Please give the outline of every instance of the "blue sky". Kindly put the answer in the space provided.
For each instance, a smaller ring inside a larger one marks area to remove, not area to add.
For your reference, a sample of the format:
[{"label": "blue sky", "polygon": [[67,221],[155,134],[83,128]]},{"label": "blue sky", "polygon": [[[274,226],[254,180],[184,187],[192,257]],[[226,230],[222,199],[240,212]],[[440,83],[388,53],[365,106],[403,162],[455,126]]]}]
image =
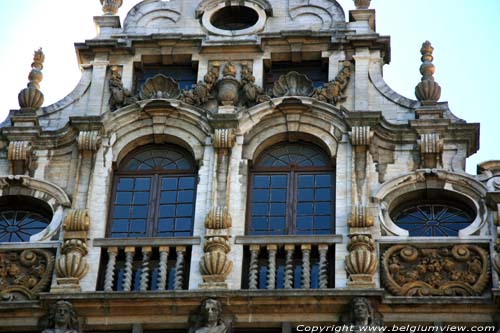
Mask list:
[{"label": "blue sky", "polygon": [[[500,0],[469,1],[465,0],[373,0],[371,8],[376,9],[377,32],[383,35],[391,35],[392,64],[384,66],[384,76],[389,85],[400,94],[414,99],[414,87],[420,80],[420,46],[426,40],[431,41],[434,47],[435,80],[443,87],[441,101],[448,101],[453,114],[469,122],[479,122],[481,126],[480,151],[467,160],[467,171],[475,174],[477,164],[483,161],[500,158],[500,104],[496,102],[500,94]],[[2,46],[0,53],[0,66],[3,77],[0,81],[0,118],[4,119],[10,109],[18,109],[17,93],[26,86],[34,49],[42,46],[46,56],[41,89],[45,96],[45,106],[64,98],[76,85],[80,75],[73,44],[96,36],[92,16],[102,14],[99,0],[0,0],[0,39]],[[119,14],[123,20],[128,10],[140,0],[125,0]],[[354,7],[352,0],[339,0],[346,12]]]}]

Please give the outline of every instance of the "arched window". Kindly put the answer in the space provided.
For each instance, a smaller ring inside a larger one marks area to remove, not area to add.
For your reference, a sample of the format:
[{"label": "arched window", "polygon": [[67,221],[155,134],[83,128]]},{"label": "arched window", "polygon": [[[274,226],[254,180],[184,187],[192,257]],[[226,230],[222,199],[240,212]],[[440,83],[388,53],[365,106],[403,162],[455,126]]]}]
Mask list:
[{"label": "arched window", "polygon": [[154,145],[143,147],[129,154],[121,163],[115,175],[113,189],[108,235],[115,238],[130,237],[163,237],[188,236],[192,235],[196,190],[196,177],[194,161],[189,153],[179,147]]},{"label": "arched window", "polygon": [[295,143],[284,143],[273,146],[260,154],[251,172],[248,217],[248,234],[255,235],[283,235],[288,234],[305,235],[312,234],[316,235],[329,234],[334,231],[334,171],[329,158],[323,151],[314,145],[302,142]]},{"label": "arched window", "polygon": [[28,196],[8,195],[0,198],[0,242],[25,242],[29,241],[31,236],[37,234],[47,228],[51,221],[52,217],[52,211],[46,203],[40,200]]}]

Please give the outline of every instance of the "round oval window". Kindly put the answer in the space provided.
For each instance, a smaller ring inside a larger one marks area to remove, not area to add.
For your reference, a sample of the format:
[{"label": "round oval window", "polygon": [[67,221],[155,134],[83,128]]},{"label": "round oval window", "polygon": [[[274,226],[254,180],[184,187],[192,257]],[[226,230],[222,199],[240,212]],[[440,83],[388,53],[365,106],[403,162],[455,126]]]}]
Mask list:
[{"label": "round oval window", "polygon": [[210,23],[215,27],[222,30],[241,30],[246,29],[255,25],[258,21],[259,17],[258,13],[254,10],[248,7],[244,6],[227,6],[215,12],[210,19]]}]

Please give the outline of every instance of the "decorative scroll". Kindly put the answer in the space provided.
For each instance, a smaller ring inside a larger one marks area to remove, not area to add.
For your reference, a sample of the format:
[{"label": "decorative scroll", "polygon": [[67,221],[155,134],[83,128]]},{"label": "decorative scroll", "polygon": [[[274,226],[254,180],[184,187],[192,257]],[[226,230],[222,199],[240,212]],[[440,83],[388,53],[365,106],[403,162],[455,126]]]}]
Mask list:
[{"label": "decorative scroll", "polygon": [[78,144],[79,150],[84,151],[95,151],[98,149],[101,142],[101,139],[98,131],[82,131],[79,133],[78,140]]},{"label": "decorative scroll", "polygon": [[49,285],[54,267],[54,255],[47,250],[39,249],[27,249],[22,251],[18,251],[0,252],[0,295],[1,301],[7,301],[28,300],[35,299],[40,292],[46,291]]},{"label": "decorative scroll", "polygon": [[340,102],[344,101],[347,97],[343,93],[347,87],[351,73],[351,62],[347,61],[344,61],[343,66],[334,80],[327,83],[322,87],[315,90],[313,96],[321,101],[329,103],[335,105]]},{"label": "decorative scroll", "polygon": [[478,296],[482,294],[489,282],[489,256],[486,250],[476,245],[439,246],[427,248],[418,248],[407,245],[394,245],[384,252],[382,263],[383,283],[391,294],[399,296]]},{"label": "decorative scroll", "polygon": [[10,141],[8,148],[7,157],[10,163],[10,173],[15,175],[18,174],[27,174],[30,168],[32,151],[32,146],[31,142],[27,141]]}]

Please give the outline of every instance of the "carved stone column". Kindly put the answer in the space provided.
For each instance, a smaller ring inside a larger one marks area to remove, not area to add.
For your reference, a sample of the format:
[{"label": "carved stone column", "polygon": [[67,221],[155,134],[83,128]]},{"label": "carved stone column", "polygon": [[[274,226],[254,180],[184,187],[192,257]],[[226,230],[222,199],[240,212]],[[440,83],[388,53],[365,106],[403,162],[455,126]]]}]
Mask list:
[{"label": "carved stone column", "polygon": [[353,126],[350,135],[351,142],[353,146],[352,175],[352,207],[351,214],[348,221],[349,231],[351,237],[348,246],[349,255],[345,257],[346,270],[349,275],[349,280],[347,284],[349,288],[374,288],[373,275],[376,271],[378,261],[375,252],[375,246],[370,234],[370,229],[373,225],[373,218],[370,213],[367,205],[369,201],[370,192],[367,168],[368,164],[368,150],[369,146],[372,142],[373,135],[370,126]]},{"label": "carved stone column", "polygon": [[89,268],[85,257],[88,252],[86,241],[90,223],[90,221],[87,210],[77,209],[73,209],[68,212],[63,222],[64,238],[64,242],[61,248],[61,253],[56,262],[57,286],[52,288],[52,292],[57,292],[80,291],[79,281],[87,272]]}]

